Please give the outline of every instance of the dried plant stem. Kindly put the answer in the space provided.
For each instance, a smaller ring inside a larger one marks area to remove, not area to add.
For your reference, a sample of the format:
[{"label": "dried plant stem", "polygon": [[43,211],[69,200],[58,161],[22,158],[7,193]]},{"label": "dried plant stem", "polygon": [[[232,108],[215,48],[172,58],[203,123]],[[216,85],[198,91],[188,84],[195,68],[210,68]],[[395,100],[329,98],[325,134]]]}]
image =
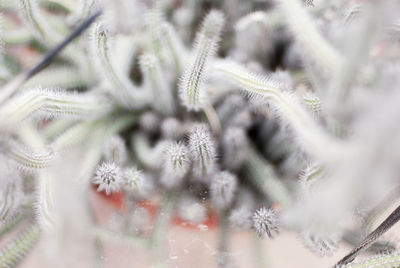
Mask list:
[{"label": "dried plant stem", "polygon": [[[383,241],[377,241],[373,243],[370,247],[366,249],[366,251],[375,254],[379,254],[383,252],[387,252],[390,253],[394,251],[395,249],[395,244],[391,242],[386,240],[381,240]],[[353,230],[346,232],[343,236],[343,241],[347,243],[352,247],[354,247],[358,246],[364,237],[359,230]]]},{"label": "dried plant stem", "polygon": [[372,232],[361,242],[359,246],[354,249],[347,255],[340,260],[335,266],[335,267],[339,267],[342,265],[348,264],[348,263],[352,262],[359,253],[367,248],[381,236],[386,232],[395,224],[400,220],[400,205]]}]

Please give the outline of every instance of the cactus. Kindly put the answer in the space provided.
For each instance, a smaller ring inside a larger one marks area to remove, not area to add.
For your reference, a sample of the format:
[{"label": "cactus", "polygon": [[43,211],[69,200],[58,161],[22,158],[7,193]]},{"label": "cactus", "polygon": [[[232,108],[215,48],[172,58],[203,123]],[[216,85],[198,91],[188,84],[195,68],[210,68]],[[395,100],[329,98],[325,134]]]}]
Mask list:
[{"label": "cactus", "polygon": [[[103,265],[103,244],[114,237],[118,242],[139,245],[150,251],[154,266],[170,266],[166,253],[167,232],[172,222],[204,230],[216,214],[219,231],[216,262],[221,268],[235,264],[230,252],[231,234],[238,229],[254,234],[256,263],[263,266],[268,259],[259,241],[289,231],[298,234],[305,247],[318,257],[329,256],[346,242],[355,248],[334,267],[398,267],[398,254],[393,252],[394,241],[374,247],[374,243],[399,221],[398,208],[382,221],[377,220],[396,202],[392,189],[398,189],[398,177],[400,137],[398,124],[400,117],[399,100],[399,4],[395,1],[317,1],[308,0],[230,1],[46,0],[4,0],[0,4],[0,213],[1,235],[9,236],[11,242],[0,251],[0,267],[17,266],[42,232],[43,245],[53,267],[60,263],[71,268],[73,259],[79,259],[72,249],[83,252],[77,238],[94,235],[95,265]],[[114,215],[112,230],[104,229],[96,216],[99,205],[93,195],[122,203]],[[379,247],[392,252],[361,261],[356,258],[365,250],[377,253]],[[12,231],[22,226],[23,218],[34,218],[36,223],[15,237]]]}]

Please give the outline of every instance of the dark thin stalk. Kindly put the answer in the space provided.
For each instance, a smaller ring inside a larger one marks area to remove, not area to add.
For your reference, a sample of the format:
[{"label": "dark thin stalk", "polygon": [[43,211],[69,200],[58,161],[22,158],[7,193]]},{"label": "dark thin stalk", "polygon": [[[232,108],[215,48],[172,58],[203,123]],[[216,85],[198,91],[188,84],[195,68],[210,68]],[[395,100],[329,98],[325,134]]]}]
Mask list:
[{"label": "dark thin stalk", "polygon": [[363,223],[363,227],[367,234],[371,229],[372,231],[372,226],[378,218],[379,217],[398,200],[400,191],[400,186],[396,186],[390,193],[386,195],[382,201],[378,203],[378,205],[371,210],[365,218]]},{"label": "dark thin stalk", "polygon": [[58,54],[69,44],[76,38],[94,22],[98,16],[102,13],[100,9],[85,21],[76,29],[62,42],[57,46],[51,50],[46,53],[42,60],[31,69],[27,71],[20,74],[14,78],[9,81],[6,85],[2,87],[0,94],[0,103],[2,102],[14,93],[14,91],[20,87],[24,83],[42,70],[47,67]]},{"label": "dark thin stalk", "polygon": [[400,220],[400,206],[398,206],[381,224],[362,241],[359,246],[354,249],[347,255],[338,262],[334,267],[340,267],[349,263],[352,262],[359,253],[367,248],[375,241]]},{"label": "dark thin stalk", "polygon": [[[394,243],[390,241],[384,240],[386,241],[377,241],[375,242],[365,250],[368,252],[377,255],[375,254],[388,253],[393,253],[396,249],[396,247]],[[359,245],[362,240],[361,232],[355,230],[351,231],[346,231],[343,237],[343,240],[352,247],[355,247]]]},{"label": "dark thin stalk", "polygon": [[101,10],[99,10],[92,15],[77,28],[61,43],[57,46],[48,52],[40,62],[34,67],[30,70],[28,71],[26,80],[27,80],[48,66],[50,63],[55,57],[57,55],[70,43],[77,37],[82,34],[84,30],[85,30],[95,21],[97,17],[101,15]]}]

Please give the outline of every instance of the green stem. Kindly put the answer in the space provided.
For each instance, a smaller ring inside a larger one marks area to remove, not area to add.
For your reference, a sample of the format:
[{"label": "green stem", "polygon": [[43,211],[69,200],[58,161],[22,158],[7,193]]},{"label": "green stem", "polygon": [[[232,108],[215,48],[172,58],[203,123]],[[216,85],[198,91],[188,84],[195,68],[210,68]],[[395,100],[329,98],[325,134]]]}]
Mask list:
[{"label": "green stem", "polygon": [[252,232],[254,251],[255,267],[260,268],[268,267],[267,266],[267,262],[265,256],[266,255],[264,251],[265,249],[262,242],[263,240],[255,233],[257,232]]},{"label": "green stem", "polygon": [[167,192],[164,197],[161,207],[158,212],[156,221],[153,230],[152,236],[150,242],[150,248],[153,254],[152,259],[153,263],[153,267],[166,267],[165,261],[166,257],[166,250],[165,246],[167,233],[174,206],[180,192],[176,189]]},{"label": "green stem", "polygon": [[290,193],[282,182],[277,177],[273,169],[254,148],[249,147],[244,165],[250,174],[249,178],[250,178],[257,188],[261,189],[265,194],[275,202],[278,202],[282,204],[283,208],[287,208],[291,203]]},{"label": "green stem", "polygon": [[229,228],[228,215],[227,211],[223,211],[225,212],[221,212],[220,219],[219,239],[218,242],[217,262],[219,267],[225,267],[229,266],[230,261],[229,258],[228,250],[229,238]]},{"label": "green stem", "polygon": [[91,232],[93,236],[94,236],[102,240],[113,241],[114,241],[127,244],[127,245],[136,247],[138,246],[143,248],[147,247],[148,243],[148,239],[146,238],[140,237],[136,237],[126,234],[118,233],[113,231],[98,227],[94,227]]},{"label": "green stem", "polygon": [[[98,268],[104,267],[104,264],[102,256],[104,255],[104,251],[101,239],[97,236],[94,236],[93,246],[95,255],[94,256],[94,263],[93,267]],[[93,225],[97,224],[96,223],[96,218],[95,213],[92,207],[88,198],[86,198],[86,202],[87,208],[88,211]],[[85,196],[88,197],[88,195]]]}]

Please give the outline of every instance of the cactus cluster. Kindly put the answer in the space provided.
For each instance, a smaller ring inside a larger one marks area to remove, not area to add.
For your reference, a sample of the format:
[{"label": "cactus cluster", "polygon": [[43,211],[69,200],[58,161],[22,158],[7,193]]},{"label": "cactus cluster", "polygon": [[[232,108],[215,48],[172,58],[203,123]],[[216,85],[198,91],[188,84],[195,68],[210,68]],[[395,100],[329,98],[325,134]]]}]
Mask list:
[{"label": "cactus cluster", "polygon": [[[176,0],[2,0],[0,7],[0,237],[24,223],[29,227],[0,252],[0,267],[16,266],[40,237],[52,262],[60,262],[63,247],[70,249],[65,265],[78,256],[77,239],[89,234],[94,236],[95,265],[102,262],[102,244],[113,238],[143,246],[151,251],[153,265],[165,265],[166,233],[173,217],[179,217],[185,224],[202,228],[210,217],[217,217],[220,232],[216,264],[223,267],[234,265],[229,257],[229,233],[236,230],[248,230],[262,238],[272,238],[288,230],[296,232],[306,247],[319,256],[331,255],[344,241],[355,249],[332,267],[399,267],[395,241],[386,242],[384,234],[400,219],[398,209],[382,222],[377,221],[396,201],[399,193],[400,137],[398,100],[400,96],[400,52],[399,1],[255,0],[184,1]],[[95,212],[98,206],[91,196],[100,196],[93,189],[110,199],[120,197],[125,201],[123,211],[111,215],[107,226],[98,221]],[[361,261],[355,259],[362,250],[382,255]],[[154,218],[143,205],[147,201],[159,207]],[[381,242],[382,247],[374,247],[377,238]],[[263,259],[264,252],[260,250],[257,258]]]}]

